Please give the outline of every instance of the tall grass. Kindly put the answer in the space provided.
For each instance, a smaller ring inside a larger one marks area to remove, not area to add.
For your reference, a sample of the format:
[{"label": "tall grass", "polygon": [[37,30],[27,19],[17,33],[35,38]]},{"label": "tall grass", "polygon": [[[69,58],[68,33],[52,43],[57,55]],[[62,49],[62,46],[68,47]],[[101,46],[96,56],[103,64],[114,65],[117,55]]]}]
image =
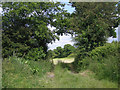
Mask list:
[{"label": "tall grass", "polygon": [[6,88],[10,87],[8,88],[21,88],[28,87],[26,88],[37,87],[35,86],[43,87],[39,85],[37,80],[39,80],[39,78],[44,76],[46,72],[49,72],[51,68],[51,63],[46,61],[40,60],[42,61],[37,62],[39,61],[26,61],[25,59],[21,58],[13,57],[8,58],[10,59],[4,59],[2,65],[3,63],[2,74],[2,85],[3,85],[2,87]]},{"label": "tall grass", "polygon": [[[94,77],[96,77],[95,73],[87,70],[83,71],[82,71],[78,73],[77,74],[73,73],[66,68],[62,68],[60,63],[53,68],[55,69],[51,72],[51,63],[48,61],[42,61],[44,60],[38,61],[29,61],[22,58],[13,57],[9,57],[11,58],[5,59],[3,61],[3,71],[2,82],[3,88],[117,88],[117,83],[115,82],[116,83],[106,80],[98,80],[98,79]],[[47,73],[50,72],[54,75],[53,77],[49,77]],[[90,66],[89,67],[90,69]],[[91,69],[92,71],[92,68]]]},{"label": "tall grass", "polygon": [[[60,64],[59,64],[55,66],[55,70],[54,71],[55,77],[53,78],[49,78],[45,75],[42,79],[41,77],[41,85],[42,83],[44,87],[51,88],[117,88],[117,84],[115,83],[110,82],[106,80],[102,80],[100,81],[94,78],[95,76],[96,75],[92,72],[88,71],[89,72],[85,71],[82,71],[77,74],[71,72],[66,69],[63,69]],[[83,75],[80,73],[84,73],[84,75]]]},{"label": "tall grass", "polygon": [[85,57],[82,61],[82,69],[89,69],[96,73],[97,77],[100,79],[107,79],[113,81],[118,82],[118,78],[119,76],[118,71],[119,67],[118,67],[120,58],[118,50],[118,43],[114,42],[115,43],[110,43],[105,45],[105,46],[98,47],[90,52],[89,56]]}]

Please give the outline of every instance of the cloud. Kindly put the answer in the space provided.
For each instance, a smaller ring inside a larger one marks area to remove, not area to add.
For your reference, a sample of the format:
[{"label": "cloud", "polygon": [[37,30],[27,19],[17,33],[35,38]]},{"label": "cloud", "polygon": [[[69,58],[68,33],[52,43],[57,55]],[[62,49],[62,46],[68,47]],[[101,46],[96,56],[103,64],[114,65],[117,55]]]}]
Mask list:
[{"label": "cloud", "polygon": [[0,6],[0,14],[2,14],[2,8]]},{"label": "cloud", "polygon": [[61,46],[63,48],[65,44],[69,44],[73,45],[74,43],[72,40],[70,33],[67,37],[66,35],[60,36],[60,40],[58,41],[59,40],[54,41],[56,42],[52,44],[48,44],[49,49],[53,50],[54,49],[59,46]]},{"label": "cloud", "polygon": [[56,29],[56,28],[52,26],[53,27],[51,27],[50,23],[47,27],[52,31],[55,29]]},{"label": "cloud", "polygon": [[118,30],[118,26],[115,31],[116,33],[117,38],[116,36],[116,38],[109,37],[107,42],[110,43],[113,41],[118,41]]},{"label": "cloud", "polygon": [[[59,46],[64,47],[65,44],[69,44],[73,45],[75,43],[71,41],[73,40],[72,39],[70,34],[69,33],[66,37],[66,35],[60,36],[60,40],[59,41],[57,40],[52,44],[48,44],[49,49],[53,50],[54,49]],[[47,26],[52,32],[55,28],[56,29],[55,27],[51,27],[50,24]]]},{"label": "cloud", "polygon": [[69,0],[52,0],[50,1],[59,2],[69,2]]}]

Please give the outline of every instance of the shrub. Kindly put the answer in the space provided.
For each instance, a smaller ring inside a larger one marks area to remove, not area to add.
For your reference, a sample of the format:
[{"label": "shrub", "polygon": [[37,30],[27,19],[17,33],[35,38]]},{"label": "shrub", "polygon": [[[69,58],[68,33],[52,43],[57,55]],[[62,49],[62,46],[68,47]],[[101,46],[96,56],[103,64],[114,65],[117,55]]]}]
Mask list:
[{"label": "shrub", "polygon": [[[118,73],[118,68],[119,70],[118,64],[119,64],[118,60],[120,60],[119,54],[120,54],[118,51],[119,47],[118,49],[118,43],[116,42],[112,42],[114,43],[107,43],[106,45],[99,47],[96,48],[90,52],[89,51],[89,56],[88,56],[83,59],[82,58],[82,63],[80,67],[83,69],[89,69],[96,73],[98,78],[101,79],[108,79],[114,81],[118,81],[119,74]],[[119,44],[120,46],[120,43]]]},{"label": "shrub", "polygon": [[83,59],[88,56],[89,56],[88,52],[82,52],[78,50],[77,54],[75,58],[75,61],[72,63],[74,71],[77,72],[78,72],[83,68],[81,68],[83,63]]},{"label": "shrub", "polygon": [[50,50],[48,50],[46,57],[46,59],[52,59],[56,56],[55,55],[54,51]]},{"label": "shrub", "polygon": [[70,54],[75,52],[76,48],[73,46],[69,44],[65,44],[67,45],[64,45],[64,48],[60,47],[57,47],[57,48],[53,50],[55,54],[54,53],[55,58],[63,58],[69,56]]},{"label": "shrub", "polygon": [[46,53],[45,55],[44,51],[42,47],[38,48],[34,48],[29,51],[25,57],[25,58],[30,60],[37,61],[41,59],[45,59]]}]

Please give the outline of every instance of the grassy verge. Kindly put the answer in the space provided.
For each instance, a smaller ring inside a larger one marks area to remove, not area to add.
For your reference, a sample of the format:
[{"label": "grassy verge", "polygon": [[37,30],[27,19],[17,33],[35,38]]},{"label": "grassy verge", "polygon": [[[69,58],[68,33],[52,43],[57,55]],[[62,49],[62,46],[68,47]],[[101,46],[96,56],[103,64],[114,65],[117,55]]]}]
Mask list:
[{"label": "grassy verge", "polygon": [[87,70],[86,71],[82,71],[77,74],[72,73],[66,69],[61,68],[58,64],[55,68],[54,72],[55,76],[54,78],[50,78],[46,75],[42,78],[41,79],[40,85],[41,83],[44,87],[51,88],[117,88],[117,83],[110,82],[106,80],[102,80],[100,81],[94,78],[95,76],[96,75],[92,72]]},{"label": "grassy verge", "polygon": [[5,88],[29,88],[42,87],[39,83],[39,78],[43,77],[45,74],[45,73],[50,71],[51,67],[51,63],[46,61],[40,60],[42,61],[37,62],[33,61],[27,61],[22,58],[12,57],[8,59],[4,59],[2,63],[3,65],[1,66],[3,66],[2,70],[3,68],[2,73],[2,87]]},{"label": "grassy verge", "polygon": [[[4,60],[3,63],[3,75],[2,79],[3,83],[2,82],[3,86],[1,87],[6,88],[117,88],[117,83],[115,83],[105,80],[98,80],[95,78],[95,74],[92,72],[88,70],[79,72],[78,74],[73,73],[66,69],[67,68],[63,69],[60,65],[61,64],[56,65],[53,72],[50,72],[50,63],[45,61],[37,62],[32,62],[32,60],[30,64],[26,63],[22,63],[20,62],[21,60],[25,61],[23,59],[17,58],[9,58],[11,59]],[[37,69],[35,74],[34,72],[34,68],[32,67],[38,67],[38,72]]]}]

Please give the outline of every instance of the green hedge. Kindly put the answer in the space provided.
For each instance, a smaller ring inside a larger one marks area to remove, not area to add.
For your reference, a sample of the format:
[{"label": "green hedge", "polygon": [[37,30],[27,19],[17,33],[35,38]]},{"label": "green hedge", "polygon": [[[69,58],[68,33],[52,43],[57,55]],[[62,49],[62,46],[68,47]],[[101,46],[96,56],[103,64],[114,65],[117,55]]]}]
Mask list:
[{"label": "green hedge", "polygon": [[118,65],[120,64],[119,59],[120,61],[120,52],[117,51],[120,50],[120,47],[117,46],[120,46],[120,43],[114,42],[112,43],[107,43],[106,45],[99,47],[96,48],[90,52],[89,51],[89,56],[86,57],[79,62],[83,61],[82,62],[82,63],[80,67],[82,68],[80,69],[89,69],[96,73],[99,79],[108,79],[114,81],[118,81],[119,74],[117,73],[119,73],[118,70],[119,69]]},{"label": "green hedge", "polygon": [[38,61],[42,59],[45,59],[46,55],[43,49],[43,47],[39,47],[41,48],[32,48],[27,54],[26,56],[25,54],[25,58],[29,60]]}]

